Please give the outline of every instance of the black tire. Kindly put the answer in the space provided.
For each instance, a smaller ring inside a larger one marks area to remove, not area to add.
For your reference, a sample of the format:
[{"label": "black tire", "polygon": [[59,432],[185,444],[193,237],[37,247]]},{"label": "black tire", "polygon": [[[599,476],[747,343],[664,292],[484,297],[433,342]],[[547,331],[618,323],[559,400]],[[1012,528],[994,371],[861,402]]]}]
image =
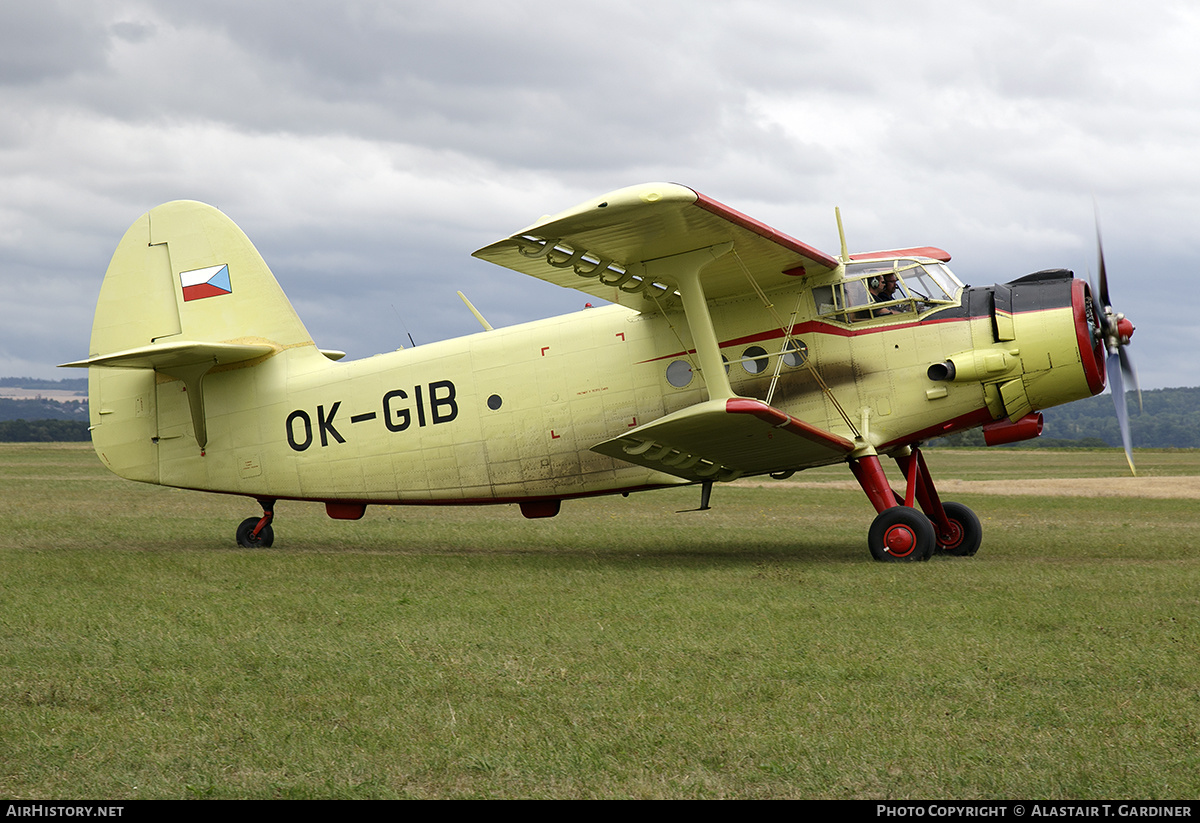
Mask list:
[{"label": "black tire", "polygon": [[975,555],[979,548],[982,540],[982,526],[976,514],[969,508],[961,503],[947,502],[943,506],[954,533],[947,536],[937,534],[937,553],[962,557]]},{"label": "black tire", "polygon": [[876,517],[869,530],[868,545],[874,559],[881,562],[915,562],[928,560],[935,548],[937,540],[934,526],[922,512],[901,505],[885,510]]},{"label": "black tire", "polygon": [[265,525],[259,532],[257,536],[252,536],[252,532],[262,517],[251,517],[243,521],[237,529],[236,538],[239,546],[247,548],[270,548],[273,542],[273,531],[270,524]]}]

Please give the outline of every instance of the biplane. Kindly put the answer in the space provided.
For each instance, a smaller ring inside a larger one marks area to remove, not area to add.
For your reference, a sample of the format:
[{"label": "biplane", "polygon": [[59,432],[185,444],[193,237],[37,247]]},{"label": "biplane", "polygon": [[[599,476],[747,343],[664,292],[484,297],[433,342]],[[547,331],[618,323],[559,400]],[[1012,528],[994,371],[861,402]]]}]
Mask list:
[{"label": "biplane", "polygon": [[[746,477],[784,478],[807,468],[846,463],[876,511],[866,543],[877,561],[910,561],[976,553],[983,537],[979,520],[965,505],[941,500],[922,454],[922,441],[981,426],[989,445],[1036,437],[1042,430],[1041,409],[1097,394],[1111,377],[1129,457],[1122,371],[1133,374],[1125,348],[1134,327],[1110,306],[1101,252],[1098,289],[1064,269],[1043,270],[1000,285],[968,287],[949,270],[950,254],[932,246],[849,254],[838,217],[841,252],[831,256],[680,184],[652,183],[614,191],[537,222],[473,253],[475,257],[588,295],[605,306],[496,330],[465,300],[484,326],[479,333],[354,360],[318,348],[258,252],[231,219],[204,203],[177,201],[154,208],[133,223],[114,253],[101,287],[87,359],[63,365],[88,368],[92,441],[104,466],[130,480],[255,498],[263,510],[235,530],[242,547],[272,546],[277,501],[318,501],[332,518],[358,520],[370,505],[516,504],[526,518],[554,517],[564,500],[694,484],[706,510],[714,484]],[[892,488],[881,458],[895,460],[903,485]]]}]

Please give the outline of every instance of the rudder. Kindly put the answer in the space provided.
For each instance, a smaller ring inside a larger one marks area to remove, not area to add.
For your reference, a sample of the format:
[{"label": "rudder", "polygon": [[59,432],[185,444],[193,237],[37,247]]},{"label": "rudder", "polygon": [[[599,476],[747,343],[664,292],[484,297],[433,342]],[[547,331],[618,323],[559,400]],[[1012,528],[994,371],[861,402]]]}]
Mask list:
[{"label": "rudder", "polygon": [[134,223],[115,251],[104,280],[93,327],[89,358],[176,340],[203,342],[262,342],[279,349],[314,343],[261,256],[236,224],[217,209],[194,201],[174,201],[151,210]]}]

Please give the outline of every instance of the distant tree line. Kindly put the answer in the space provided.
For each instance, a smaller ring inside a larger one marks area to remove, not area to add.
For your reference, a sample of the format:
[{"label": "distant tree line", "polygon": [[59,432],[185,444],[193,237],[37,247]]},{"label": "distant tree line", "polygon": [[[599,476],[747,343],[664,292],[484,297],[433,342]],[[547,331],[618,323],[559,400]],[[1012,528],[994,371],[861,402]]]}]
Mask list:
[{"label": "distant tree line", "polygon": [[[86,398],[61,402],[46,398],[26,399],[0,398],[0,442],[70,442],[89,441],[89,407]],[[89,389],[87,377],[48,380],[25,377],[0,377],[0,388],[14,388],[25,389],[35,393],[41,391],[62,391],[85,392]]]},{"label": "distant tree line", "polygon": [[[1126,404],[1129,414],[1132,440],[1135,447],[1156,448],[1200,448],[1200,387],[1153,390],[1142,392],[1140,410],[1137,393],[1126,393]],[[1119,446],[1121,442],[1119,427],[1111,395],[1105,395],[1045,411],[1046,429],[1045,434],[1068,439],[1078,439],[1085,436],[1101,438],[1109,446]]]},{"label": "distant tree line", "polygon": [[[1133,447],[1145,448],[1200,448],[1200,387],[1151,390],[1142,392],[1142,406],[1139,410],[1137,393],[1128,392],[1125,399],[1129,415]],[[1104,394],[1046,410],[1043,414],[1045,423],[1042,436],[1014,445],[1027,448],[1100,447],[1120,447],[1122,442],[1112,396]],[[983,432],[977,429],[930,441],[929,446],[984,446]]]},{"label": "distant tree line", "polygon": [[0,421],[33,420],[76,420],[87,421],[89,417],[89,408],[86,400],[77,400],[61,402],[45,398],[35,399],[22,399],[0,398]]},{"label": "distant tree line", "polygon": [[87,421],[61,420],[46,420],[22,420],[0,421],[0,442],[77,442],[90,440],[89,425]]}]

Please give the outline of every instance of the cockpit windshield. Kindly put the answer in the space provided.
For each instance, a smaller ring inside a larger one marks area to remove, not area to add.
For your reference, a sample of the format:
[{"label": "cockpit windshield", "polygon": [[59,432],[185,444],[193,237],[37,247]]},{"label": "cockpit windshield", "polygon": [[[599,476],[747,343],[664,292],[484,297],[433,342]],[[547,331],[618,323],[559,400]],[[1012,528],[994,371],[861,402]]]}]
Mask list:
[{"label": "cockpit windshield", "polygon": [[893,315],[914,315],[943,305],[952,304],[963,286],[943,263],[924,259],[895,259],[866,261],[846,264],[843,280],[839,284],[814,288],[818,315],[846,322],[855,322]]}]

